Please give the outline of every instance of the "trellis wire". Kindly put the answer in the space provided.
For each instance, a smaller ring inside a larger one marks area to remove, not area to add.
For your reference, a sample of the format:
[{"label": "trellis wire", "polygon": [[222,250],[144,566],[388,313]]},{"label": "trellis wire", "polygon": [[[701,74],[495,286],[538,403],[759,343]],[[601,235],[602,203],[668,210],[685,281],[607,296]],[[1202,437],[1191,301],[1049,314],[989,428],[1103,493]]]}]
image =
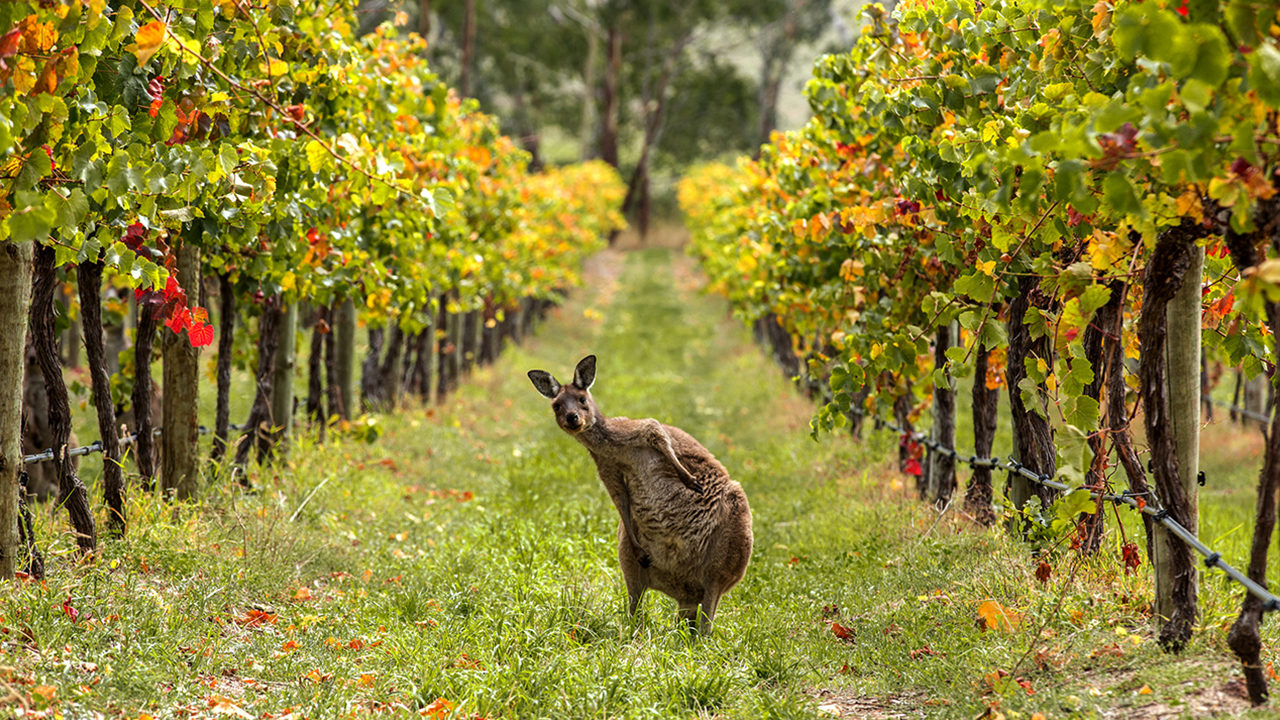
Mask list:
[{"label": "trellis wire", "polygon": [[[91,444],[70,449],[66,452],[69,457],[81,456],[105,451],[100,439],[95,441]],[[36,454],[24,456],[24,464],[30,464],[55,459],[54,449],[47,449],[42,452]],[[136,432],[121,438],[121,445],[126,446],[136,442],[138,436]],[[198,434],[207,434],[213,431],[205,426],[199,426]],[[238,431],[244,429],[244,425],[230,425],[229,429]],[[162,428],[155,428],[152,436],[161,436]]]},{"label": "trellis wire", "polygon": [[1220,400],[1204,395],[1202,400],[1227,409],[1237,414],[1264,423],[1271,423],[1271,418],[1265,414],[1250,410],[1244,409],[1229,402]]},{"label": "trellis wire", "polygon": [[1149,516],[1203,556],[1206,567],[1216,568],[1245,587],[1247,591],[1262,600],[1264,613],[1280,610],[1280,597],[1272,593],[1223,560],[1221,554],[1212,550],[1170,516],[1166,510],[1157,508],[1154,504],[1139,503],[1138,496],[1144,494],[1125,491],[1119,494],[1100,492],[1084,486],[1076,488],[1055,480],[1047,474],[1038,474],[1015,460],[1009,460],[1002,463],[998,457],[980,458],[976,455],[966,457],[919,432],[908,431],[891,421],[875,418],[877,425],[885,426],[937,452],[974,467],[986,467],[1005,470],[1019,475],[1034,483],[1060,491],[1069,492],[1079,489],[1087,491],[1092,498],[1127,505]]}]

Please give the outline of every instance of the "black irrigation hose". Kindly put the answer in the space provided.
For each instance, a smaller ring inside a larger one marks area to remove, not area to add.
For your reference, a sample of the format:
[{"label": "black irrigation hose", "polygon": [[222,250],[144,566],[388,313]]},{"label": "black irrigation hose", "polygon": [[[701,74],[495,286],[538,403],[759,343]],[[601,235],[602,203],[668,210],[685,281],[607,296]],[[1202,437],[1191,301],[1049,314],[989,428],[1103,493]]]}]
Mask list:
[{"label": "black irrigation hose", "polygon": [[[99,439],[89,445],[73,448],[67,451],[68,456],[73,457],[101,452],[105,449]],[[30,464],[54,459],[55,455],[53,449],[49,449],[33,455],[24,456],[24,464]],[[121,439],[121,445],[125,446],[135,443],[137,438],[137,432]],[[198,428],[198,434],[209,434],[211,430],[203,425]],[[231,430],[242,430],[244,425],[230,425]],[[152,433],[156,436],[161,435],[163,429],[157,427]]]},{"label": "black irrigation hose", "polygon": [[917,442],[922,442],[931,449],[951,456],[974,467],[1000,468],[1018,474],[1032,482],[1061,491],[1069,492],[1079,489],[1086,490],[1094,500],[1100,498],[1118,505],[1122,503],[1150,516],[1165,527],[1168,531],[1204,556],[1204,562],[1207,568],[1216,568],[1245,587],[1247,591],[1263,601],[1263,612],[1280,611],[1280,598],[1252,580],[1234,567],[1222,560],[1222,555],[1206,546],[1194,535],[1169,516],[1168,511],[1146,503],[1139,503],[1137,497],[1148,493],[1136,493],[1127,490],[1119,494],[1094,491],[1086,487],[1074,488],[1047,475],[1040,475],[1030,470],[1014,459],[1001,463],[999,458],[979,458],[975,454],[966,458],[919,432],[908,433],[894,422],[875,417],[876,427],[887,427]]}]

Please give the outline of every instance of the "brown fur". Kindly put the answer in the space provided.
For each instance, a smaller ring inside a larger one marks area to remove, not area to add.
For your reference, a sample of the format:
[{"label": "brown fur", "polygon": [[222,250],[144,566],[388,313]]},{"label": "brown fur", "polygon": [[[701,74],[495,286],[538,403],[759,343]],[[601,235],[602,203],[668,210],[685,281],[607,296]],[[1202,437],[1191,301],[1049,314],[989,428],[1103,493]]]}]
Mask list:
[{"label": "brown fur", "polygon": [[587,448],[597,466],[598,475],[619,512],[618,554],[629,597],[629,610],[633,615],[645,590],[651,587],[677,600],[681,617],[705,634],[710,633],[719,598],[743,578],[752,550],[751,514],[744,491],[709,451],[684,431],[650,419],[606,418],[588,393],[595,376],[595,357],[590,355],[578,364],[573,384],[561,386],[550,374],[536,370],[528,373],[536,388],[545,396],[552,399],[558,425]]}]

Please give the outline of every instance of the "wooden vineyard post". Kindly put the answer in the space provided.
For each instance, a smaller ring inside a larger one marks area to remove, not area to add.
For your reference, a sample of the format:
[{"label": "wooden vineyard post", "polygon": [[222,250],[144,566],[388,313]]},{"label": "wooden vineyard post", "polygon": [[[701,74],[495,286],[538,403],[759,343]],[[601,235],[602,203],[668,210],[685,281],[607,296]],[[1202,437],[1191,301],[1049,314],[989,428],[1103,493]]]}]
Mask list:
[{"label": "wooden vineyard post", "polygon": [[[161,483],[163,493],[178,500],[193,499],[197,494],[199,473],[197,469],[199,368],[200,350],[193,346],[187,330],[177,333],[165,332],[162,339],[163,369]],[[200,252],[191,235],[199,237],[199,230],[192,234],[184,233],[177,255],[177,272],[179,285],[189,290],[188,301],[191,307],[197,303],[196,289],[200,287]]]},{"label": "wooden vineyard post", "polygon": [[[1169,516],[1185,527],[1194,527],[1177,450],[1174,422],[1171,412],[1169,371],[1166,353],[1168,330],[1167,309],[1184,283],[1198,285],[1198,276],[1189,276],[1195,239],[1202,230],[1184,221],[1184,225],[1164,231],[1157,242],[1146,269],[1142,312],[1139,323],[1139,340],[1142,350],[1139,373],[1144,422],[1157,494]],[[1168,603],[1161,611],[1166,621],[1160,632],[1159,641],[1166,650],[1179,652],[1190,637],[1197,615],[1197,574],[1191,548],[1182,541],[1155,543],[1157,561],[1156,574],[1164,576],[1157,587],[1167,587]],[[1198,374],[1198,347],[1195,366]]]},{"label": "wooden vineyard post", "polygon": [[18,506],[20,475],[25,471],[21,443],[23,380],[25,361],[25,341],[31,297],[33,260],[33,242],[18,243],[9,241],[0,244],[0,581],[13,578],[22,549],[19,545]]},{"label": "wooden vineyard post", "polygon": [[[1199,448],[1200,414],[1201,279],[1204,260],[1204,249],[1193,245],[1189,252],[1188,266],[1181,286],[1166,308],[1168,331],[1166,344],[1168,368],[1169,416],[1172,426],[1179,478],[1185,498],[1185,515],[1178,521],[1194,535],[1198,535],[1198,488],[1197,484]],[[1152,548],[1156,583],[1154,609],[1158,623],[1175,616],[1174,590],[1176,583],[1170,549],[1173,544],[1184,545],[1180,539],[1172,537],[1162,525],[1155,524]],[[1195,562],[1190,564],[1186,581],[1194,594],[1191,601],[1194,606],[1198,572]]]},{"label": "wooden vineyard post", "polygon": [[279,336],[274,367],[271,408],[271,423],[274,428],[278,428],[274,436],[274,443],[281,452],[286,452],[292,433],[292,421],[294,398],[294,381],[296,361],[296,334],[298,311],[297,302],[290,302],[282,308],[280,323],[278,327]]}]

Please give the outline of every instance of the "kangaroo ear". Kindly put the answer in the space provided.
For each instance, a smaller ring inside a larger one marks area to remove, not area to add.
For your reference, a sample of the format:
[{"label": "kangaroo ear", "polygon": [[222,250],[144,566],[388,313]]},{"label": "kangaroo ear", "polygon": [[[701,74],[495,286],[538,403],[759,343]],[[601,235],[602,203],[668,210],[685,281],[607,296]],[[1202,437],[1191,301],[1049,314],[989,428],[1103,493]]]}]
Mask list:
[{"label": "kangaroo ear", "polygon": [[594,383],[596,371],[596,356],[590,355],[581,360],[575,369],[573,385],[584,391],[589,389]]},{"label": "kangaroo ear", "polygon": [[536,389],[545,397],[550,399],[554,399],[560,391],[561,387],[560,383],[548,372],[541,370],[530,370],[528,375]]}]

